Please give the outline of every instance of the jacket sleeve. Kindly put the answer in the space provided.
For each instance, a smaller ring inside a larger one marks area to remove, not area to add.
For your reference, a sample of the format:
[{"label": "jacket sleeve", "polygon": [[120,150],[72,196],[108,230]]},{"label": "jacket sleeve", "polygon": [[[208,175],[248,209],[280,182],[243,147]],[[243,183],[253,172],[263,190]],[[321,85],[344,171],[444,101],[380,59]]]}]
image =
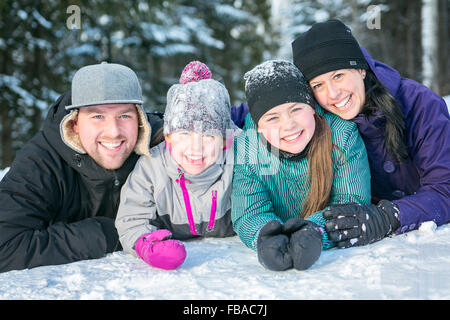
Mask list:
[{"label": "jacket sleeve", "polygon": [[[100,258],[105,255],[109,246],[112,253],[114,245],[107,241],[118,242],[116,231],[113,236],[105,233],[106,229],[113,226],[113,220],[107,221],[100,221],[94,218],[89,218],[75,222],[67,223],[70,219],[66,215],[63,203],[64,193],[72,191],[64,189],[68,187],[58,179],[55,173],[64,174],[66,168],[43,152],[38,150],[29,144],[24,146],[25,151],[19,151],[8,173],[0,183],[0,201],[1,205],[0,214],[0,272],[29,268],[46,265],[64,264],[80,260]],[[32,152],[26,152],[29,147]]]},{"label": "jacket sleeve", "polygon": [[271,221],[276,220],[283,222],[274,212],[272,203],[267,190],[258,176],[253,170],[252,166],[244,163],[235,162],[234,169],[232,199],[232,221],[234,230],[246,246],[256,251],[257,236],[260,230],[264,225]]},{"label": "jacket sleeve", "polygon": [[137,256],[134,249],[134,246],[139,237],[144,234],[155,231],[158,228],[150,224],[150,221],[156,217],[156,207],[154,199],[154,189],[148,168],[151,165],[148,156],[141,156],[134,169],[128,177],[121,190],[120,204],[116,218],[115,224],[119,235],[119,239],[125,252]]},{"label": "jacket sleeve", "polygon": [[418,228],[423,221],[434,221],[438,226],[450,222],[450,119],[445,101],[439,96],[424,86],[408,79],[402,79],[401,102],[410,104],[409,112],[405,115],[406,125],[406,134],[410,148],[409,153],[420,177],[420,187],[414,194],[392,201],[398,205],[400,211],[399,215],[401,226],[396,232],[400,233]]},{"label": "jacket sleeve", "polygon": [[[235,231],[246,246],[256,251],[257,240],[259,232],[264,225],[271,221],[276,220],[283,222],[274,212],[273,206],[267,190],[259,178],[249,165],[235,165],[234,169],[232,201],[232,218],[233,226]],[[322,243],[324,249],[328,249],[334,246],[333,242],[329,240],[324,225],[326,221],[323,217],[322,210],[309,216],[307,219],[319,225],[322,229]]]}]

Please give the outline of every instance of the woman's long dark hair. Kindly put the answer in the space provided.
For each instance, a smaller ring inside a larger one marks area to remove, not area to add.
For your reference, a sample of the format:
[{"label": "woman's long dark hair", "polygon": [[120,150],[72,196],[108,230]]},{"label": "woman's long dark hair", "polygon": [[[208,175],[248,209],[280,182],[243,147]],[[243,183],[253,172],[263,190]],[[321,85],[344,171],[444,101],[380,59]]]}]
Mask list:
[{"label": "woman's long dark hair", "polygon": [[405,121],[402,111],[394,97],[389,93],[387,89],[379,80],[371,70],[367,70],[365,80],[364,78],[365,90],[365,102],[362,109],[363,114],[368,115],[374,115],[374,112],[378,110],[386,117],[385,134],[385,144],[387,152],[395,157],[398,162],[401,162],[408,158],[408,152],[404,137]]}]

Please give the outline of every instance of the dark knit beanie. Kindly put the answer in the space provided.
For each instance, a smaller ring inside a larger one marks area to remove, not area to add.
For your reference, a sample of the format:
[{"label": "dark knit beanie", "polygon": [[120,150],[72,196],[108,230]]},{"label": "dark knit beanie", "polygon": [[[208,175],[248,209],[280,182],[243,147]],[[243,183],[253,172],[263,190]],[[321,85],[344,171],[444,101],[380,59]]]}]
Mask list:
[{"label": "dark knit beanie", "polygon": [[352,68],[359,69],[368,69],[368,65],[359,45],[349,28],[339,20],[331,20],[321,23],[316,23],[306,32],[297,37],[292,43],[293,57],[294,64],[300,69],[308,81],[319,75],[335,70]]},{"label": "dark knit beanie", "polygon": [[271,60],[263,63],[250,70],[244,75],[245,83],[245,92],[251,116],[257,125],[260,118],[269,110],[279,105],[286,103],[294,102],[305,103],[314,107],[314,96],[308,83],[298,68],[291,62],[283,60]]}]

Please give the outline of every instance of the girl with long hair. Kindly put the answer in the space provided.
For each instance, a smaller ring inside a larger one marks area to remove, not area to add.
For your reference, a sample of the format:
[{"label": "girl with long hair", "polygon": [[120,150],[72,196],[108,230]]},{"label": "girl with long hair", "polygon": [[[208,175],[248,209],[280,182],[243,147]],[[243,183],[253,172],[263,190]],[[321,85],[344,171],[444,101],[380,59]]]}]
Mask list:
[{"label": "girl with long hair", "polygon": [[323,211],[331,205],[353,202],[365,205],[370,203],[370,178],[366,150],[355,125],[325,111],[316,104],[311,89],[301,73],[292,62],[281,60],[271,60],[261,64],[245,74],[245,91],[250,112],[246,117],[243,132],[235,140],[235,157],[232,198],[232,220],[234,229],[246,246],[257,251],[259,262],[268,269],[281,271],[291,268],[302,270],[309,268],[318,258],[322,249],[334,246],[324,229]]}]

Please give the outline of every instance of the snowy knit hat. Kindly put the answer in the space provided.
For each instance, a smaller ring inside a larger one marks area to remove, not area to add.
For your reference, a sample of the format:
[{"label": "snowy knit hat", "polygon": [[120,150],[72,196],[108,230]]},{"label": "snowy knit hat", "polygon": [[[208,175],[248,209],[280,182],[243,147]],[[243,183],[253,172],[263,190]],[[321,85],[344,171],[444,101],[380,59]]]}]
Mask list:
[{"label": "snowy knit hat", "polygon": [[306,103],[314,108],[314,97],[311,88],[298,68],[291,62],[284,60],[269,60],[255,67],[244,75],[245,83],[245,91],[251,116],[255,123],[258,123],[259,119],[268,111],[274,107],[286,103],[293,102]]},{"label": "snowy knit hat", "polygon": [[237,128],[231,119],[231,110],[230,98],[227,89],[218,81],[211,79],[211,73],[206,65],[198,61],[191,61],[184,69],[180,78],[180,84],[176,84],[169,88],[167,95],[167,104],[164,116],[164,135],[166,135],[180,131],[190,131],[205,134],[227,137],[227,130],[236,130]]}]

